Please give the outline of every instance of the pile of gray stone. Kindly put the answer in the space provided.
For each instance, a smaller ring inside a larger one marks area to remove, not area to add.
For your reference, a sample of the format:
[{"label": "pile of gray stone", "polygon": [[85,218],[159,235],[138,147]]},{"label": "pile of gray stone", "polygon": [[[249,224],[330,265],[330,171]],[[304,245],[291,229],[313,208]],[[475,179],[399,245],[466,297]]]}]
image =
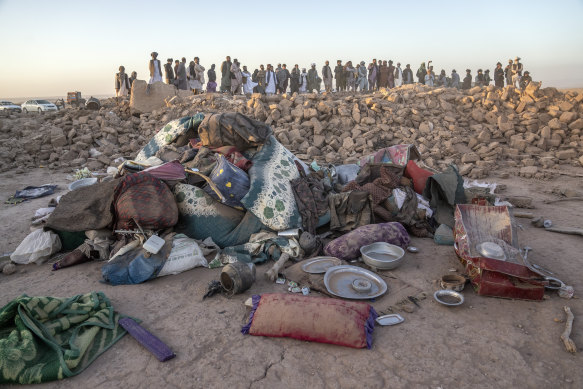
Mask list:
[{"label": "pile of gray stone", "polygon": [[423,162],[427,167],[440,170],[452,163],[457,164],[462,175],[472,178],[485,178],[493,171],[506,168],[525,177],[552,178],[553,170],[564,164],[583,167],[583,94],[573,92],[563,93],[553,88],[540,89],[540,84],[532,83],[523,92],[512,88],[476,87],[465,91],[448,88],[431,88],[415,84],[368,94],[333,93],[267,96],[253,93],[250,97],[219,94],[206,94],[195,96],[167,85],[156,84],[149,90],[145,83],[136,81],[130,101],[103,100],[100,111],[72,109],[41,115],[11,115],[0,119],[0,171],[40,166],[71,169],[86,167],[93,171],[116,165],[114,161],[120,157],[131,159],[166,122],[198,112],[239,112],[272,125],[277,138],[301,159],[326,164],[354,163],[361,157],[384,147],[402,143],[414,144],[421,153]]}]

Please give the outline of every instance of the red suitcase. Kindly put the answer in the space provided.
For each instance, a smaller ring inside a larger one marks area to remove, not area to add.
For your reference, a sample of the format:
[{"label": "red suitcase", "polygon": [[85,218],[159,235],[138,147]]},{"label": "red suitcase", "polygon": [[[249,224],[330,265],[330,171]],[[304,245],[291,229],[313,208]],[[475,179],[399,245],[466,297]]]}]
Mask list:
[{"label": "red suitcase", "polygon": [[[456,206],[454,236],[456,253],[464,266],[477,293],[481,295],[516,299],[539,300],[543,298],[545,287],[548,283],[542,276],[530,270],[525,264],[519,249],[516,229],[509,209],[505,206],[484,206],[468,204]],[[481,254],[476,246],[484,242],[495,242],[504,250],[507,259],[503,260],[486,257]]]}]

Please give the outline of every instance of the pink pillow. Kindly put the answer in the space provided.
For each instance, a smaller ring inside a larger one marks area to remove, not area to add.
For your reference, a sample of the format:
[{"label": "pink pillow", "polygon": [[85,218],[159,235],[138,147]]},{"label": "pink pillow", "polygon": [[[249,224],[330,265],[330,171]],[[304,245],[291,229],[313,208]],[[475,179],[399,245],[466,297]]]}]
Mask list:
[{"label": "pink pillow", "polygon": [[331,298],[309,297],[301,295],[285,294],[264,294],[253,296],[253,308],[250,315],[248,324],[242,328],[241,333],[258,336],[279,337],[288,337],[300,340],[327,343],[356,348],[372,348],[372,336],[375,320],[378,316],[373,307],[366,303],[349,301]]}]

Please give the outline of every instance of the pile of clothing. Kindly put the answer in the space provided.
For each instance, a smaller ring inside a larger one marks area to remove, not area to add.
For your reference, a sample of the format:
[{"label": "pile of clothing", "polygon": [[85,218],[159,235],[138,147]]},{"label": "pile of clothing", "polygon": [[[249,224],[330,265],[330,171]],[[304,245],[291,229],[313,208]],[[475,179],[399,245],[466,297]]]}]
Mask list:
[{"label": "pile of clothing", "polygon": [[[461,178],[455,169],[441,174],[434,174],[418,167],[413,160],[420,157],[413,145],[394,145],[363,158],[355,165],[319,167],[315,162],[309,167],[277,141],[270,126],[238,113],[207,114],[199,113],[168,122],[132,160],[123,162],[115,174],[94,185],[77,189],[61,197],[55,209],[41,222],[45,232],[58,235],[63,250],[73,250],[52,266],[56,270],[91,260],[106,261],[101,269],[104,280],[112,284],[136,284],[162,275],[173,274],[198,266],[217,267],[234,261],[259,262],[279,258],[284,252],[294,258],[324,254],[325,243],[365,225],[392,222],[399,223],[400,242],[409,242],[408,234],[430,238],[438,225],[444,223],[453,226],[453,206],[458,199],[456,191]],[[302,245],[296,235],[278,233],[291,229],[302,229],[311,246]]]}]

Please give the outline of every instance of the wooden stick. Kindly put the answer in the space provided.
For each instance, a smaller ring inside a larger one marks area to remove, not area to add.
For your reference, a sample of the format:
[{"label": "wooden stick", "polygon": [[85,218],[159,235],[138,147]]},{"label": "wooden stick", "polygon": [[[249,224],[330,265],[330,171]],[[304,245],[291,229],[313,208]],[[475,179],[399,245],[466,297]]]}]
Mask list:
[{"label": "wooden stick", "polygon": [[574,316],[570,308],[564,305],[564,310],[567,316],[566,321],[565,329],[560,338],[561,338],[567,351],[571,353],[576,353],[577,350],[574,341],[570,337],[572,329],[572,325],[574,318]]},{"label": "wooden stick", "polygon": [[570,198],[564,198],[552,200],[544,200],[544,203],[547,204],[555,203],[559,202],[575,200],[583,200],[583,197],[572,197]]},{"label": "wooden stick", "polygon": [[532,212],[528,212],[524,211],[514,210],[513,212],[513,216],[521,218],[525,218],[532,219],[534,218],[534,214]]},{"label": "wooden stick", "polygon": [[549,228],[544,228],[548,231],[559,233],[574,235],[578,235],[583,236],[583,230],[582,228],[562,227],[547,227]]}]

